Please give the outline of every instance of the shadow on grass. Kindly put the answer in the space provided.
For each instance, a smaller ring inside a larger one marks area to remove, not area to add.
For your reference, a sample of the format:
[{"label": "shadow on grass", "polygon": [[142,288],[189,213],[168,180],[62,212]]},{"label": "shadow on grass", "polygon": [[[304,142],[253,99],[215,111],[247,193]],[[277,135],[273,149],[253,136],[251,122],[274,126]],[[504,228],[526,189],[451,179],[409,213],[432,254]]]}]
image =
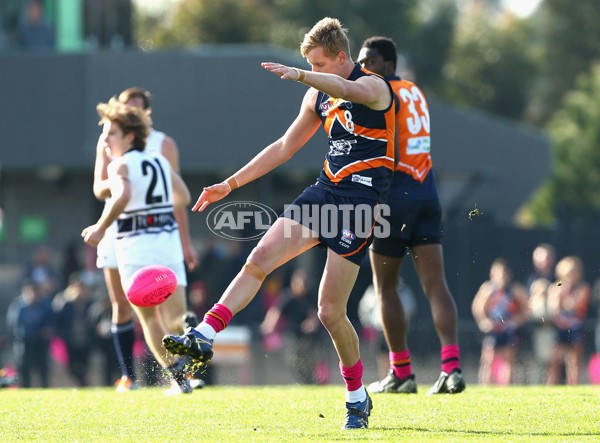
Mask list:
[{"label": "shadow on grass", "polygon": [[452,434],[479,435],[504,435],[508,436],[513,435],[520,436],[561,437],[596,436],[600,436],[600,432],[525,432],[513,431],[509,432],[497,431],[473,430],[440,429],[435,429],[415,427],[399,426],[400,427],[384,426],[379,426],[370,428],[373,430],[392,431],[410,431],[435,434],[442,433]]}]

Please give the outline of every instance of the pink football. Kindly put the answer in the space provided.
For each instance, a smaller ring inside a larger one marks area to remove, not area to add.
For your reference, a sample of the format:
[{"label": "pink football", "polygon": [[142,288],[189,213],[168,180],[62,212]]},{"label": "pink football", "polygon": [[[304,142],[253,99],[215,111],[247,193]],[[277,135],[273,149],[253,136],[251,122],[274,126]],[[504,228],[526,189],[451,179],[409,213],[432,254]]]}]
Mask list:
[{"label": "pink football", "polygon": [[135,272],[131,279],[131,283],[127,292],[127,298],[133,304],[140,307],[149,307],[159,305],[175,292],[177,285],[177,279],[175,274],[170,268],[160,265],[150,265],[142,268]]}]

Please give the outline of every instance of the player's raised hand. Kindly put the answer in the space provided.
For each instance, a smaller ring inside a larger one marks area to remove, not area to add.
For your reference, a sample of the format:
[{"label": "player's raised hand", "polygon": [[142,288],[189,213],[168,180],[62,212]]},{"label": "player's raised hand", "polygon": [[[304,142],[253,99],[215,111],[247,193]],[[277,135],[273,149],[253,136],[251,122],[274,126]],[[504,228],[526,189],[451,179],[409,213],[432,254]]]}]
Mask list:
[{"label": "player's raised hand", "polygon": [[260,65],[268,71],[273,73],[279,76],[283,79],[294,81],[298,81],[301,76],[301,72],[297,68],[291,67],[286,66],[278,63],[270,62],[264,62]]},{"label": "player's raised hand", "polygon": [[231,192],[231,188],[229,184],[225,183],[220,183],[204,188],[196,203],[192,208],[192,211],[202,212],[209,204],[220,200],[227,196]]}]

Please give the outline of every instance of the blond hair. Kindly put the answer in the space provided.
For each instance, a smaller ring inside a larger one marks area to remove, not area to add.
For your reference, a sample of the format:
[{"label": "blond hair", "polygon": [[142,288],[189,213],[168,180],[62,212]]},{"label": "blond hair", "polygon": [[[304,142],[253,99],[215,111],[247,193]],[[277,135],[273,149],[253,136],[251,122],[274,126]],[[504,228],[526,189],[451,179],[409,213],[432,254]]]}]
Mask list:
[{"label": "blond hair", "polygon": [[146,139],[149,135],[152,122],[148,111],[121,103],[116,97],[112,97],[108,103],[99,103],[96,107],[100,119],[99,123],[100,125],[108,121],[115,123],[119,126],[125,135],[130,133],[134,134],[133,148],[145,148],[146,143]]},{"label": "blond hair", "polygon": [[557,263],[555,271],[556,277],[560,280],[565,279],[567,274],[572,270],[575,270],[580,278],[584,277],[583,276],[583,264],[580,258],[575,256],[568,256],[563,258]]},{"label": "blond hair", "polygon": [[350,46],[348,38],[346,34],[347,30],[344,28],[339,20],[335,18],[325,17],[315,24],[311,30],[305,35],[300,47],[301,53],[303,57],[307,56],[308,52],[317,47],[322,47],[325,55],[329,58],[335,58],[342,50],[350,60]]}]

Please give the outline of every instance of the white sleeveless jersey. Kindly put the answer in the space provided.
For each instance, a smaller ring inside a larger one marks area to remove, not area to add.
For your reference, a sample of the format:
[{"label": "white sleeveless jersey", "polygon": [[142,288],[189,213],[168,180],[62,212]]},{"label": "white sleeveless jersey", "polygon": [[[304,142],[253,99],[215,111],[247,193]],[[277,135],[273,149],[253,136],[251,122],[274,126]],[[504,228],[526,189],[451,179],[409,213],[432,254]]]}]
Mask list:
[{"label": "white sleeveless jersey", "polygon": [[145,152],[150,153],[157,153],[162,154],[162,145],[166,136],[163,132],[151,129],[150,133],[146,140]]},{"label": "white sleeveless jersey", "polygon": [[[116,229],[116,221],[106,232],[104,237],[98,246],[97,251],[97,268],[117,268],[117,262],[115,250]],[[146,141],[146,145],[145,152],[150,153],[157,153],[162,154],[162,146],[166,136],[163,132],[152,129]]]},{"label": "white sleeveless jersey", "polygon": [[143,152],[134,150],[127,153],[122,157],[128,168],[129,181],[131,188],[131,197],[124,211],[117,219],[116,254],[119,269],[123,264],[134,265],[162,264],[166,266],[184,261],[183,253],[178,226],[173,213],[173,196],[171,168],[167,160],[161,154]]}]

